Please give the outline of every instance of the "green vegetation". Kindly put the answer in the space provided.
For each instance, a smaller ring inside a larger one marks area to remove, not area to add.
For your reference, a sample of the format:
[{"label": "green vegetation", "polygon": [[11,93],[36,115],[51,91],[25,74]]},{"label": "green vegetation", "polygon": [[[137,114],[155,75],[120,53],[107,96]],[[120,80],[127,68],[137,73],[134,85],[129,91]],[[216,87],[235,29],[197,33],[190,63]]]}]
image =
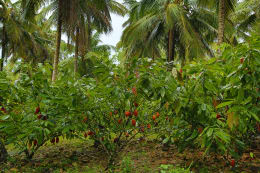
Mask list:
[{"label": "green vegetation", "polygon": [[[157,0],[125,1],[124,5],[115,1],[57,0],[46,1],[42,0],[19,0],[15,2],[0,0],[2,58],[0,65],[0,153],[1,171],[26,172],[148,172],[213,172],[222,170],[240,172],[247,169],[256,170],[260,167],[259,160],[260,106],[259,106],[260,94],[259,90],[260,62],[259,0],[238,1],[232,0],[209,1],[203,0]],[[108,45],[100,45],[100,34],[111,32],[111,13],[129,16],[120,41],[116,47]],[[68,37],[67,44],[61,39],[62,34]],[[116,55],[111,55],[112,48]]]}]

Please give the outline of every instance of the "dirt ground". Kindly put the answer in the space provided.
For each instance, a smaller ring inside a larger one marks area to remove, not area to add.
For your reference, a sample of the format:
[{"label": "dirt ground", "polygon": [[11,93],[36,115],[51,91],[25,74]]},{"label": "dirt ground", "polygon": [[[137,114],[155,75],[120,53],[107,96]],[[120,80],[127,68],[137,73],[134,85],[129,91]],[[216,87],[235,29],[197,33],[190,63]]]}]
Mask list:
[{"label": "dirt ground", "polygon": [[[249,152],[243,154],[240,161],[236,161],[235,169],[231,167],[228,160],[221,156],[214,154],[203,156],[203,152],[196,149],[187,149],[181,152],[180,153],[174,145],[166,149],[159,142],[149,141],[135,141],[122,151],[116,161],[116,167],[114,172],[122,172],[126,169],[131,172],[145,173],[150,172],[160,172],[160,165],[173,165],[173,167],[180,167],[185,168],[190,167],[191,171],[196,173],[219,172],[245,172],[260,173],[260,150],[249,151],[254,154],[254,159],[251,158]],[[105,152],[100,149],[93,146],[91,141],[87,142],[86,141],[74,140],[68,141],[64,140],[57,144],[44,146],[38,150],[31,162],[26,162],[21,155],[17,155],[13,150],[8,152],[13,156],[6,164],[0,165],[0,171],[9,173],[10,172],[32,172],[43,173],[84,172],[94,173],[95,172],[104,172],[108,159],[108,157]]]}]

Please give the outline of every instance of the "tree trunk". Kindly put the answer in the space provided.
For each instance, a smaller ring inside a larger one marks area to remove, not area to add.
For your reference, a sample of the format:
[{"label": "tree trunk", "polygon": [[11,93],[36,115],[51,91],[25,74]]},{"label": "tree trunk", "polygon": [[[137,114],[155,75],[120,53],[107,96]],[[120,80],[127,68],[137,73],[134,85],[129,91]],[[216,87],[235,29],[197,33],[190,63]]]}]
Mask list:
[{"label": "tree trunk", "polygon": [[218,24],[218,44],[219,44],[223,43],[224,39],[224,35],[225,23],[225,0],[219,0],[219,9]]},{"label": "tree trunk", "polygon": [[6,44],[6,38],[5,27],[3,23],[3,28],[2,35],[3,33],[2,44],[2,56],[0,62],[0,71],[3,71],[4,63],[5,56]]},{"label": "tree trunk", "polygon": [[[87,53],[90,52],[91,48],[91,37],[92,33],[91,26],[90,16],[88,14],[87,16],[87,27],[86,31],[87,33],[86,38],[87,36],[85,43],[86,44],[85,49],[86,49],[85,51],[85,55],[89,54]],[[82,65],[85,76],[87,73],[87,69],[86,62],[87,64],[86,58],[85,56],[82,56]]]},{"label": "tree trunk", "polygon": [[57,28],[56,43],[56,48],[55,55],[53,63],[53,67],[52,80],[54,82],[56,80],[58,72],[58,67],[60,51],[61,37],[62,21],[62,13],[61,9],[62,0],[59,0],[58,5],[59,5],[58,8],[59,8],[58,11],[58,24]]},{"label": "tree trunk", "polygon": [[172,28],[168,33],[168,62],[170,62],[174,60],[175,52],[175,44],[174,31]]},{"label": "tree trunk", "polygon": [[5,161],[6,161],[8,154],[6,148],[5,150],[5,146],[2,142],[0,138],[0,163],[4,162]]},{"label": "tree trunk", "polygon": [[76,73],[78,72],[78,56],[79,50],[78,52],[79,42],[79,27],[77,27],[76,30],[76,38],[75,43],[76,41],[75,46],[75,55],[74,70],[74,74],[76,77]]}]

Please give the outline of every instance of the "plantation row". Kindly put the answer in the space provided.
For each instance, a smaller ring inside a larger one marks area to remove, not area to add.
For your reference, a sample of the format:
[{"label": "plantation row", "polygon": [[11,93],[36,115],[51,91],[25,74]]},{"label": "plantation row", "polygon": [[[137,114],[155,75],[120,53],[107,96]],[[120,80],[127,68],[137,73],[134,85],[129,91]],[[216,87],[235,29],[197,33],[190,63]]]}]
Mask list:
[{"label": "plantation row", "polygon": [[181,150],[188,146],[205,148],[205,153],[216,152],[223,154],[230,154],[232,158],[231,163],[235,167],[235,160],[239,158],[243,151],[252,141],[254,136],[260,132],[259,117],[260,112],[259,101],[260,95],[259,91],[260,57],[260,36],[247,43],[241,44],[234,48],[228,45],[222,46],[223,56],[207,60],[199,59],[183,67],[178,66],[172,71],[167,71],[166,64],[148,59],[128,59],[128,68],[124,69],[115,65],[110,61],[102,61],[94,67],[93,77],[85,77],[76,80],[65,73],[60,72],[60,77],[53,85],[50,81],[51,69],[47,66],[39,65],[37,72],[25,73],[20,74],[19,79],[11,81],[4,72],[0,72],[0,136],[6,145],[13,144],[21,153],[25,153],[28,159],[32,159],[36,151],[47,142],[58,143],[61,136],[68,139],[77,138],[90,138],[94,140],[96,145],[101,146],[110,157],[108,166],[112,166],[118,153],[128,145],[130,141],[140,137],[154,134],[161,138],[164,145],[175,144]]}]

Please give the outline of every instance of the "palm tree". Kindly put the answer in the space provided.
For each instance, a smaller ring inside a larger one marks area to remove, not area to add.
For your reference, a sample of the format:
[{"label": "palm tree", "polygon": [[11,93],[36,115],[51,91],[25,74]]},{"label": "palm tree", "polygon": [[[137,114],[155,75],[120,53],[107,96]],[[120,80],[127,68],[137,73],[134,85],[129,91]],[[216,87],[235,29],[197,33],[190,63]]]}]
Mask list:
[{"label": "palm tree", "polygon": [[61,38],[62,22],[62,6],[64,2],[65,1],[59,0],[58,1],[58,11],[57,28],[56,43],[56,47],[55,56],[53,62],[53,66],[52,81],[55,81],[57,77],[58,70],[58,66],[60,50]]},{"label": "palm tree", "polygon": [[0,14],[0,20],[2,23],[1,32],[2,38],[1,36],[2,46],[2,56],[0,66],[3,71],[3,63],[6,57],[11,57],[11,61],[15,61],[21,57],[24,61],[30,61],[34,63],[41,59],[46,59],[48,56],[48,51],[45,49],[45,45],[50,42],[45,40],[39,26],[27,21],[23,20],[20,14],[19,7],[19,3],[12,4],[11,1],[5,1],[0,0],[1,9]]},{"label": "palm tree", "polygon": [[122,16],[127,12],[127,9],[121,4],[117,2],[112,0],[108,1],[102,1],[98,3],[94,0],[95,1],[77,0],[79,1],[74,1],[74,5],[72,7],[70,11],[71,16],[68,23],[68,27],[67,33],[68,37],[73,36],[75,43],[75,52],[74,71],[75,75],[77,73],[78,61],[78,56],[80,55],[82,63],[85,63],[85,56],[91,49],[91,41],[92,31],[95,30],[100,33],[107,33],[112,30],[110,13],[115,13]]},{"label": "palm tree", "polygon": [[[52,81],[54,82],[56,80],[58,71],[58,67],[60,52],[61,37],[62,29],[62,23],[66,20],[67,20],[69,10],[68,10],[72,1],[68,0],[52,0],[51,3],[53,8],[51,9],[53,16],[53,18],[56,22],[56,26],[57,30],[56,35],[56,46],[55,55],[53,59],[53,66]],[[32,22],[35,18],[35,15],[43,5],[49,2],[48,0],[21,0],[22,2],[22,6],[24,10],[24,15],[27,20],[31,20]]]},{"label": "palm tree", "polygon": [[[72,33],[80,34],[77,37],[78,39],[76,43],[79,45],[75,46],[75,51],[82,52],[81,46],[84,41],[86,44],[87,37],[84,29],[86,25],[84,24],[86,20],[91,21],[94,15],[104,19],[102,22],[95,22],[98,20],[93,20],[95,24],[99,27],[108,26],[107,28],[111,28],[110,24],[108,24],[111,19],[110,16],[110,12],[114,10],[119,13],[126,10],[119,8],[123,6],[121,4],[117,6],[118,3],[114,1],[108,1],[104,0],[100,1],[94,0],[89,1],[83,0],[73,0],[75,1],[67,0],[51,0],[50,4],[52,13],[50,19],[56,21],[57,30],[56,37],[56,47],[55,56],[53,62],[53,68],[52,81],[56,81],[58,70],[58,66],[60,51],[61,35],[62,31],[69,32],[71,36],[72,31]],[[30,17],[32,20],[36,13],[44,4],[48,2],[48,0],[23,0],[24,13],[28,20]],[[75,53],[76,58],[75,59],[75,71],[77,71],[77,61],[79,53]],[[90,19],[86,19],[88,15]],[[81,38],[85,35],[85,37]]]},{"label": "palm tree", "polygon": [[236,3],[236,0],[198,0],[198,4],[202,6],[207,7],[211,9],[216,9],[218,13],[218,44],[219,44],[223,43],[225,36],[224,37],[225,28],[225,24],[227,17],[228,14],[232,11],[234,11],[234,7]]},{"label": "palm tree", "polygon": [[[134,56],[132,55],[140,56],[159,57],[163,50],[166,50],[167,58],[169,62],[173,61],[175,56],[184,59],[201,55],[206,51],[209,55],[214,56],[202,33],[212,25],[205,20],[204,21],[205,16],[200,15],[200,21],[194,14],[194,9],[195,5],[186,1],[154,0],[143,0],[139,2],[133,0],[129,5],[131,9],[129,20],[125,24],[126,27],[123,33],[120,44],[125,48],[128,56]],[[203,25],[203,28],[195,27],[195,23],[199,23]]]},{"label": "palm tree", "polygon": [[236,36],[245,40],[253,34],[257,34],[260,33],[260,0],[246,0],[248,1],[244,1],[238,2],[238,3],[234,11],[230,16],[230,17],[236,28]]},{"label": "palm tree", "polygon": [[6,32],[5,27],[3,22],[2,31],[2,55],[0,56],[2,56],[0,60],[0,71],[3,71],[4,65],[5,56],[6,52],[5,54],[6,46]]}]

